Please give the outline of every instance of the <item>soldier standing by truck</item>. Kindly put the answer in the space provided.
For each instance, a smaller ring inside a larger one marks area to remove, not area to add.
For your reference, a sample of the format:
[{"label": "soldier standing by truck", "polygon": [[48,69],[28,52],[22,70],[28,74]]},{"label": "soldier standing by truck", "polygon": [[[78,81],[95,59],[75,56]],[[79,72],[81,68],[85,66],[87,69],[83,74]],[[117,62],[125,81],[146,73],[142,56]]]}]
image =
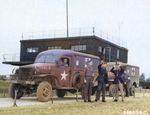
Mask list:
[{"label": "soldier standing by truck", "polygon": [[124,72],[121,77],[122,77],[122,78],[124,81],[124,86],[126,93],[126,97],[129,97],[129,84],[130,82],[129,77],[126,73],[126,70],[124,70]]},{"label": "soldier standing by truck", "polygon": [[119,98],[119,97],[118,86],[121,92],[122,100],[123,102],[124,100],[123,87],[124,82],[122,78],[121,77],[121,76],[124,72],[124,70],[122,66],[120,64],[116,63],[112,69],[110,71],[114,73],[115,75],[114,83],[116,87],[115,92],[115,98],[114,102],[117,102]]},{"label": "soldier standing by truck", "polygon": [[93,74],[93,70],[92,66],[93,64],[92,60],[89,60],[88,62],[88,66],[86,67],[84,71],[85,81],[85,87],[84,96],[85,94],[84,102],[87,102],[87,95],[88,97],[88,102],[91,102],[91,95],[93,82],[94,78]]},{"label": "soldier standing by truck", "polygon": [[102,102],[106,102],[105,99],[105,88],[107,84],[108,80],[108,76],[106,68],[107,66],[107,62],[103,61],[102,60],[98,67],[98,70],[99,74],[96,80],[97,82],[98,80],[98,85],[96,97],[95,101],[98,101],[100,98],[100,94],[102,89]]}]

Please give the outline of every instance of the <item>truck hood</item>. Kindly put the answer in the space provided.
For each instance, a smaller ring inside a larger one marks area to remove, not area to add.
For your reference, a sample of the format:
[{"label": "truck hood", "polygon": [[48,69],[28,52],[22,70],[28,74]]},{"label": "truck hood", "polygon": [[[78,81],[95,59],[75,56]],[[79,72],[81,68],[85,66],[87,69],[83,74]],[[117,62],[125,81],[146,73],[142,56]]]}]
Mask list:
[{"label": "truck hood", "polygon": [[56,66],[56,64],[54,63],[36,63],[32,64],[23,66],[20,67],[20,69],[26,68],[30,68],[31,70],[37,72],[34,74],[39,73],[50,73],[51,69],[52,68]]}]

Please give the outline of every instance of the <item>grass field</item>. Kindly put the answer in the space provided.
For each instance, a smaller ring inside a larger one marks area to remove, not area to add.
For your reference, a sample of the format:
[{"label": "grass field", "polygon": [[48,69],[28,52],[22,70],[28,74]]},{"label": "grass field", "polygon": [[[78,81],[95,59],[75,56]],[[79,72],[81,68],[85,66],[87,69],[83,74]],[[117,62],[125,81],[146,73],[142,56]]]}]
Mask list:
[{"label": "grass field", "polygon": [[[125,98],[125,102],[121,102],[121,98],[119,102],[111,102],[113,101],[112,97],[106,96],[106,103],[102,103],[101,101],[97,102],[89,103],[84,103],[82,99],[79,99],[79,102],[68,103],[56,104],[54,99],[54,104],[48,103],[45,104],[32,106],[16,107],[0,108],[0,115],[150,115],[150,89],[146,90],[147,93],[143,93],[146,91],[143,89],[141,90],[141,94],[139,89],[136,89],[136,93],[135,98],[131,96],[127,98]],[[7,96],[8,89],[9,83],[8,83],[4,81],[0,81],[0,97],[4,96],[2,95],[3,88],[5,88],[6,94],[6,98],[8,95]],[[94,100],[96,96],[92,96],[92,100]]]},{"label": "grass field", "polygon": [[[101,101],[90,103],[84,103],[83,100],[79,100],[79,102],[68,103],[60,104],[54,104],[48,103],[40,105],[30,106],[18,107],[0,108],[0,115],[149,115],[150,113],[150,108],[149,110],[150,102],[150,98],[149,96],[147,97],[133,97],[125,98],[125,102],[121,102],[121,100],[118,101],[120,102],[111,102],[114,100],[111,98],[106,97],[107,102],[106,103],[102,103]],[[96,98],[93,95],[92,99]],[[139,114],[134,114],[137,113]]]}]

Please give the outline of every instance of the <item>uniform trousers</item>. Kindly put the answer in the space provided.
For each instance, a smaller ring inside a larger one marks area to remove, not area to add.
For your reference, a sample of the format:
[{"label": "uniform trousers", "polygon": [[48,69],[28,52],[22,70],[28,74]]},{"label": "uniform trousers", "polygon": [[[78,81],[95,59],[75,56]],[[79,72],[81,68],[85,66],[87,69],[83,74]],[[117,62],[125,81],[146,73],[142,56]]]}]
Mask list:
[{"label": "uniform trousers", "polygon": [[119,84],[115,84],[115,100],[119,100],[119,93],[118,88],[119,88],[121,92],[122,100],[124,100],[124,93],[123,89],[123,85],[119,80]]},{"label": "uniform trousers", "polygon": [[85,90],[84,93],[85,98],[84,99],[86,102],[88,96],[88,100],[91,100],[92,87],[93,83],[93,77],[86,77],[85,89],[83,90]]},{"label": "uniform trousers", "polygon": [[102,100],[105,100],[105,83],[99,82],[98,85],[98,87],[96,95],[96,99],[94,99],[98,101],[100,99],[101,91],[102,89]]}]

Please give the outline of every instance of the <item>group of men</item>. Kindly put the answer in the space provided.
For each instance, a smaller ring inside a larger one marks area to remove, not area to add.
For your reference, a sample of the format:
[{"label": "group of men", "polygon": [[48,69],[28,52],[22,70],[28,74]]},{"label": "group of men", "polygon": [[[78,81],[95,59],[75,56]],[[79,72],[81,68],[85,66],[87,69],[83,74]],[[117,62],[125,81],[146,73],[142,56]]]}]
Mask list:
[{"label": "group of men", "polygon": [[[107,62],[105,61],[101,61],[99,65],[98,66],[98,72],[99,74],[97,78],[96,79],[96,80],[98,83],[97,91],[95,101],[97,102],[100,98],[101,90],[102,92],[102,102],[106,102],[105,99],[105,88],[109,85],[107,84],[108,82],[108,73],[106,69],[107,65]],[[119,99],[119,95],[118,88],[120,89],[122,98],[122,101],[124,101],[123,86],[124,84],[125,86],[128,80],[127,78],[121,76],[124,74],[124,69],[120,64],[116,63],[112,69],[111,68],[110,72],[114,73],[115,76],[113,84],[114,82],[115,86],[115,98],[113,102],[117,102]],[[85,79],[84,81],[85,85],[84,88],[85,86],[84,93],[84,102],[92,102],[91,99],[92,88],[94,81],[95,83],[94,78],[93,69],[92,67],[93,63],[91,59],[90,61],[89,59],[88,64],[84,71],[84,75]]]}]

